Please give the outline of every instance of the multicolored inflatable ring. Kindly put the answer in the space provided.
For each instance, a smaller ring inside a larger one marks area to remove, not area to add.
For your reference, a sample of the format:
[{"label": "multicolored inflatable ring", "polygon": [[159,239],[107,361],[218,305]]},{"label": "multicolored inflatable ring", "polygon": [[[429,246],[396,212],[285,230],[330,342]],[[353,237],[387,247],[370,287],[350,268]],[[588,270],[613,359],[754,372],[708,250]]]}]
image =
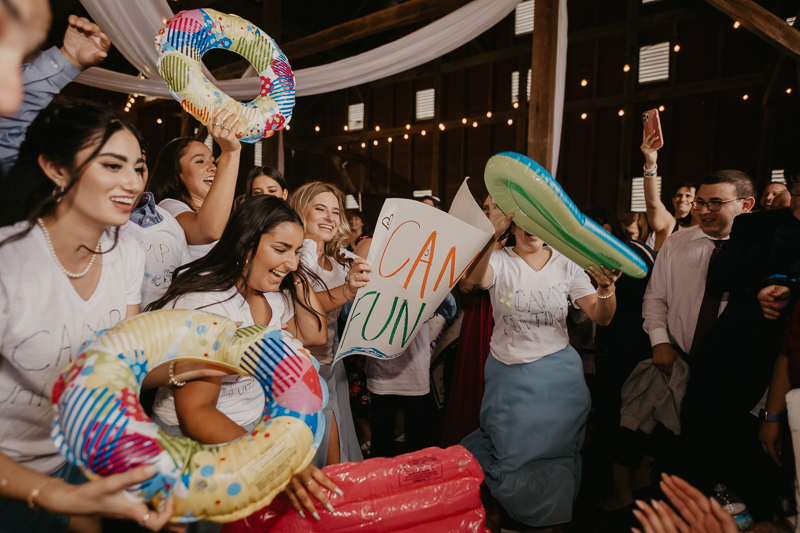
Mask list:
[{"label": "multicolored inflatable ring", "polygon": [[[208,124],[215,105],[222,109],[232,102],[242,120],[236,135],[242,141],[251,143],[270,136],[290,122],[295,100],[295,80],[287,58],[272,39],[252,23],[233,14],[226,14],[210,9],[196,9],[181,12],[168,20],[155,39],[158,56],[158,72],[166,82],[171,93],[187,112],[204,124]],[[259,74],[261,82],[260,94],[252,102],[242,103],[234,100],[209,81],[202,71],[200,62],[204,53],[212,49],[223,49],[238,53],[250,62]]]},{"label": "multicolored inflatable ring", "polygon": [[581,212],[559,185],[544,168],[530,158],[514,152],[501,152],[488,160],[485,171],[485,182],[488,191],[498,206],[507,215],[514,212],[513,222],[535,235],[584,269],[593,266],[599,270],[600,265],[620,270],[635,278],[644,278],[647,273],[647,267],[640,257],[628,247]]},{"label": "multicolored inflatable ring", "polygon": [[[171,493],[175,504],[174,522],[190,522],[202,519],[220,522],[238,520],[269,504],[285,487],[293,475],[302,471],[313,459],[324,432],[324,416],[321,411],[327,400],[327,387],[318,374],[316,360],[290,334],[262,326],[238,328],[227,318],[201,311],[163,310],[128,318],[86,342],[75,362],[65,369],[54,386],[52,399],[58,413],[50,434],[60,452],[91,477],[105,476],[143,465],[155,465],[159,472],[152,478],[129,490],[136,499],[158,503]],[[177,359],[209,362],[237,373],[254,377],[265,390],[266,404],[262,419],[251,433],[224,445],[203,445],[188,438],[169,435],[147,417],[138,399],[143,379],[152,368]]]}]

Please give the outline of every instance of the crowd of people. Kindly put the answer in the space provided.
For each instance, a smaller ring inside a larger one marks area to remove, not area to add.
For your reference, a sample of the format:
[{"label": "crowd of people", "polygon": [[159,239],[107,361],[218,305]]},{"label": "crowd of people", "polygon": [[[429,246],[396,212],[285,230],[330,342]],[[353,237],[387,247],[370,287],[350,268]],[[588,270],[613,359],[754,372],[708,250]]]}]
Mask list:
[{"label": "crowd of people", "polygon": [[[50,20],[46,1],[0,1],[0,60],[6,74],[0,84],[0,164],[3,170],[0,222],[0,531],[101,531],[100,517],[125,518],[155,531],[165,526],[173,512],[169,499],[159,510],[127,499],[123,490],[155,474],[147,467],[91,481],[59,454],[50,438],[52,386],[64,366],[74,360],[84,339],[126,318],[160,309],[196,309],[224,315],[242,327],[260,324],[285,329],[311,350],[328,389],[323,440],[311,464],[290,481],[284,493],[300,516],[322,521],[316,502],[334,513],[328,494],[341,491],[321,470],[324,466],[460,443],[476,457],[485,475],[484,501],[503,531],[558,529],[571,521],[582,478],[581,452],[590,420],[601,462],[611,480],[602,509],[637,517],[644,531],[734,531],[734,521],[708,493],[720,482],[743,498],[756,521],[777,522],[792,514],[794,459],[786,440],[786,393],[799,384],[800,305],[794,280],[800,265],[800,169],[786,169],[784,183],[771,183],[757,196],[753,180],[740,170],[722,170],[674,189],[671,212],[660,198],[654,133],[642,139],[646,212],[619,216],[600,206],[585,214],[630,248],[648,265],[648,277],[639,280],[603,266],[584,270],[502,213],[489,195],[482,202],[495,233],[435,314],[462,324],[446,375],[446,397],[437,429],[431,397],[431,338],[422,332],[397,359],[379,360],[356,355],[334,365],[339,329],[358,290],[370,283],[370,222],[362,212],[346,210],[343,192],[331,183],[309,182],[292,191],[279,171],[265,166],[251,169],[243,196],[235,198],[242,148],[235,134],[240,119],[229,109],[215,109],[207,129],[221,155],[194,138],[177,138],[165,145],[147,170],[146,139],[135,127],[112,111],[89,104],[47,105],[81,71],[103,60],[111,45],[98,26],[72,15],[62,47],[45,51],[25,66],[22,59],[42,42]],[[265,394],[253,378],[227,374],[212,366],[182,361],[147,375],[151,417],[165,432],[208,444],[221,444],[246,435],[261,419]],[[600,354],[591,390],[584,375],[585,363],[573,344]],[[655,481],[667,503],[635,501],[635,494]],[[579,343],[570,324],[590,332]],[[441,210],[441,200],[426,196],[422,202]]]}]

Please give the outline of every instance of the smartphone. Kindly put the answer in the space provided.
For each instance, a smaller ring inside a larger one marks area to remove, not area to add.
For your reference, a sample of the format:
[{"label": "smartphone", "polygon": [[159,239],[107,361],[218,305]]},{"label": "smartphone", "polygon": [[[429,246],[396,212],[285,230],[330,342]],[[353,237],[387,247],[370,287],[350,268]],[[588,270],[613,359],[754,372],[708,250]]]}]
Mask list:
[{"label": "smartphone", "polygon": [[658,109],[655,108],[642,113],[642,119],[645,137],[656,131],[657,135],[651,143],[650,148],[657,149],[663,146],[663,135],[660,122],[660,117]]}]

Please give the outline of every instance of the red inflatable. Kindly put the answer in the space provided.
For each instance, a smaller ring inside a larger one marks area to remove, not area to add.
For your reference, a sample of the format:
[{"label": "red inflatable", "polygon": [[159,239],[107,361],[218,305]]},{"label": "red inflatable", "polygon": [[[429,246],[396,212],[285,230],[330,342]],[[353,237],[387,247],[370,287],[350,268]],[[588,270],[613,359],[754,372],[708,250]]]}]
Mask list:
[{"label": "red inflatable", "polygon": [[321,518],[319,522],[310,517],[302,519],[282,494],[276,498],[271,505],[244,519],[227,524],[222,529],[222,533],[260,533],[270,531],[285,533],[338,533],[353,532],[410,533],[453,532],[490,533],[485,527],[485,514],[480,497],[480,485],[483,479],[481,468],[473,456],[462,446],[454,446],[446,449],[430,448],[389,459],[377,458],[358,463],[343,463],[322,469],[343,492],[344,496],[327,493],[336,511],[332,514],[314,500]]}]

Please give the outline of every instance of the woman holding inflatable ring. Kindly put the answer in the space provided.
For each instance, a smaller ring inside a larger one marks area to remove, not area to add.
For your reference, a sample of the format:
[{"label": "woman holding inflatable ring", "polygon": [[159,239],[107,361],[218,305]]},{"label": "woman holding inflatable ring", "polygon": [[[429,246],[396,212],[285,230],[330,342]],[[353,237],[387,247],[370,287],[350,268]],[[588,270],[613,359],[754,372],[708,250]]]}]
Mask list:
[{"label": "woman holding inflatable ring", "polygon": [[[607,325],[613,317],[616,306],[614,283],[621,273],[601,267],[602,273],[591,267],[586,271],[511,221],[513,214],[495,221],[495,238],[488,243],[462,281],[465,285],[489,290],[495,327],[490,340],[491,355],[485,363],[485,390],[480,412],[480,428],[460,442],[479,460],[486,476],[485,482],[507,513],[501,517],[501,527],[514,530],[550,526],[571,521],[572,504],[580,486],[580,456],[585,422],[590,408],[590,399],[579,354],[569,345],[566,322],[569,299],[599,325]],[[494,250],[495,243],[512,233],[516,240],[515,246]],[[590,278],[598,284],[593,288]]]},{"label": "woman holding inflatable ring", "polygon": [[[31,123],[15,164],[4,183],[0,236],[0,351],[3,360],[0,369],[0,496],[16,502],[0,501],[0,523],[10,531],[97,531],[100,515],[130,518],[158,530],[171,516],[172,502],[161,511],[149,510],[145,504],[131,502],[121,493],[124,487],[151,477],[153,472],[140,469],[90,483],[58,453],[49,435],[54,416],[49,395],[62,368],[76,357],[83,342],[97,330],[139,313],[144,257],[140,244],[118,230],[127,220],[144,187],[142,150],[139,132],[116,114],[92,105],[49,106]],[[49,512],[36,512],[41,506]]]},{"label": "woman holding inflatable ring", "polygon": [[364,459],[356,434],[352,413],[346,372],[343,364],[333,365],[333,361],[336,332],[335,326],[342,305],[354,298],[358,289],[368,284],[371,270],[368,261],[345,250],[351,234],[348,222],[343,216],[345,209],[344,194],[335,186],[321,182],[311,182],[302,186],[292,194],[289,202],[304,222],[305,238],[302,257],[304,264],[318,276],[323,283],[313,282],[319,298],[327,314],[328,326],[326,345],[309,349],[320,364],[320,375],[325,378],[329,391],[329,399],[324,411],[326,418],[326,432],[313,463],[319,467],[342,462],[357,462]]},{"label": "woman holding inflatable ring", "polygon": [[174,216],[184,231],[189,248],[189,255],[193,261],[208,253],[220,237],[226,225],[233,203],[240,159],[241,145],[235,134],[241,119],[229,107],[215,111],[212,120],[208,125],[208,132],[221,149],[219,159],[215,162],[212,151],[203,143],[195,139],[185,137],[172,140],[161,150],[145,190],[152,192],[158,205]]},{"label": "woman holding inflatable ring", "polygon": [[[300,249],[303,243],[303,229],[299,218],[284,200],[266,194],[247,199],[235,212],[218,243],[210,253],[187,267],[179,268],[171,286],[163,297],[149,306],[148,310],[167,308],[203,310],[225,316],[244,327],[260,324],[284,328],[306,346],[325,344],[327,331],[324,311],[307,279],[316,277],[300,264]],[[222,444],[246,435],[262,419],[265,395],[253,378],[234,375],[225,378],[208,377],[160,389],[154,405],[154,419],[168,433],[187,436],[206,444]],[[301,516],[306,509],[314,518],[319,519],[309,493],[330,509],[332,505],[320,488],[341,492],[317,467],[311,466],[292,479],[286,490],[287,496]]]}]

